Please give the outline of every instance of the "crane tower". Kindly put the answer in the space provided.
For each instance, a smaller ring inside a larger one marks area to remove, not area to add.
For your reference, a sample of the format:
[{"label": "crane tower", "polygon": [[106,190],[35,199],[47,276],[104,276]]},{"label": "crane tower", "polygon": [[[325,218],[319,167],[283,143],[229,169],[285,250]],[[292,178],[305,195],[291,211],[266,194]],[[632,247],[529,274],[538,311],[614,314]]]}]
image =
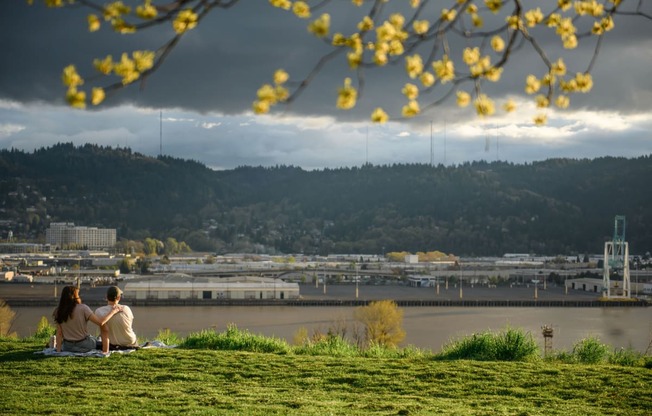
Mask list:
[{"label": "crane tower", "polygon": [[[616,215],[615,220],[613,240],[605,242],[604,255],[603,278],[603,297],[608,298],[631,298],[630,286],[629,257],[628,244],[625,240],[625,216],[621,215]],[[612,289],[611,283],[612,277],[615,283]]]}]

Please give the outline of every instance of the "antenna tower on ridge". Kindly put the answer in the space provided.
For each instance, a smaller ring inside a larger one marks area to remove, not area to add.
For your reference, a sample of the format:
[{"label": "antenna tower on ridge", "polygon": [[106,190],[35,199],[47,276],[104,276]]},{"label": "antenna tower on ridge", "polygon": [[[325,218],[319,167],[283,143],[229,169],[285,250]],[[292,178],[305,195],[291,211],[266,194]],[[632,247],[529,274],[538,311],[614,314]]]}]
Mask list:
[{"label": "antenna tower on ridge", "polygon": [[162,157],[162,120],[162,109],[160,112],[160,132],[159,136],[160,142],[160,151],[159,156]]}]

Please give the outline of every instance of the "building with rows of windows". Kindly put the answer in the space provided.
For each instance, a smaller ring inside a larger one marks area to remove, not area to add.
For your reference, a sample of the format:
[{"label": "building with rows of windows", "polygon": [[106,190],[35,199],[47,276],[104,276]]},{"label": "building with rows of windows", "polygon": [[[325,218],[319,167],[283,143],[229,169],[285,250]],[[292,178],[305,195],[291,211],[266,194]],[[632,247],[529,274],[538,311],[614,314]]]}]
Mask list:
[{"label": "building with rows of windows", "polygon": [[75,226],[74,223],[51,223],[49,228],[46,231],[46,243],[62,249],[72,248],[101,249],[110,248],[116,245],[116,229],[105,229],[93,227]]}]

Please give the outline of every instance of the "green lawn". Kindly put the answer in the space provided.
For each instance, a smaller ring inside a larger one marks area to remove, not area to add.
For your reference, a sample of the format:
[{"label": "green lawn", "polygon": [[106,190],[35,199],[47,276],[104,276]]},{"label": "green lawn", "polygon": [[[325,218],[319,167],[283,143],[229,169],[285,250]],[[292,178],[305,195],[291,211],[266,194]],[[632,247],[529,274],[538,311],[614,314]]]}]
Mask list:
[{"label": "green lawn", "polygon": [[230,351],[175,349],[151,349],[103,358],[48,357],[34,354],[43,344],[26,340],[0,339],[0,415],[98,415],[107,413],[121,415],[190,415],[207,414],[260,415],[353,415],[358,414],[401,415],[652,415],[652,369],[606,365],[559,364],[545,361],[523,362],[435,361],[431,357],[385,358],[338,357]]}]

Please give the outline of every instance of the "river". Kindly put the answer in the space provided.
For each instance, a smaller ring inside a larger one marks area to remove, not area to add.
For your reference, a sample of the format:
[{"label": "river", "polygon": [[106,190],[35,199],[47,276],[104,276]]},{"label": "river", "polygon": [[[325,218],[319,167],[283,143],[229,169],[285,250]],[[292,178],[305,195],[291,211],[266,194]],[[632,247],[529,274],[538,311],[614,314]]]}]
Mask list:
[{"label": "river", "polygon": [[[652,335],[652,308],[638,307],[573,308],[425,307],[404,307],[403,326],[407,334],[403,346],[409,345],[438,352],[450,340],[488,330],[499,331],[509,326],[529,331],[543,349],[542,325],[552,325],[554,332],[552,348],[570,350],[575,342],[589,336],[594,336],[614,348],[630,348],[644,353],[650,344]],[[253,333],[282,338],[291,343],[296,332],[301,328],[307,329],[309,333],[316,331],[326,332],[334,325],[343,323],[352,327],[354,307],[236,306],[180,306],[176,307],[132,307],[135,316],[134,329],[141,338],[153,340],[161,329],[167,328],[182,336],[205,329],[225,330],[228,324],[232,323]],[[34,332],[41,317],[46,316],[51,319],[52,307],[14,307],[17,314],[13,329],[20,336],[27,336]]]}]

